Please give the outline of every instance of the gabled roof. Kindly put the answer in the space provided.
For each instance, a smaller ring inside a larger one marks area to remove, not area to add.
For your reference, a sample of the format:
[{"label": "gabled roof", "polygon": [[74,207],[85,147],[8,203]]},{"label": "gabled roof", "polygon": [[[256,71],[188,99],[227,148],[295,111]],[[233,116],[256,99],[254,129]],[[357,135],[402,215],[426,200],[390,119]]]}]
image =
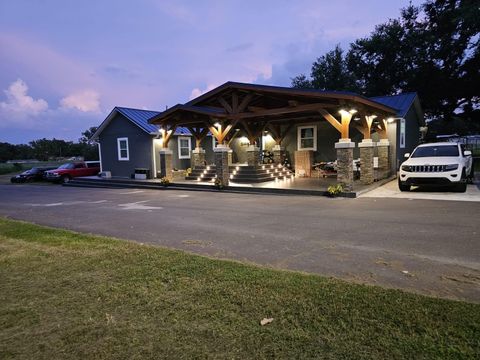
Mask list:
[{"label": "gabled roof", "polygon": [[218,95],[233,90],[251,91],[272,96],[288,96],[292,98],[305,99],[319,99],[332,98],[358,102],[370,106],[376,107],[383,111],[392,113],[393,109],[389,106],[375,100],[353,92],[345,91],[322,90],[314,89],[305,89],[286,87],[236,82],[229,81],[186,103],[185,106],[204,106],[206,102]]},{"label": "gabled roof", "polygon": [[[115,107],[110,113],[107,117],[98,128],[92,137],[93,140],[97,139],[103,130],[108,126],[115,116],[119,113],[129,120],[134,124],[144,131],[149,134],[158,134],[159,130],[159,127],[148,122],[149,119],[161,113],[156,111],[136,109],[132,108],[120,107]],[[191,135],[189,129],[182,127],[178,127],[176,130],[174,135]]]},{"label": "gabled roof", "polygon": [[404,93],[396,95],[371,97],[370,99],[398,110],[397,115],[400,117],[404,117],[412,105],[414,101],[417,96],[417,92],[411,92],[407,93]]},{"label": "gabled roof", "polygon": [[148,119],[159,114],[157,111],[143,110],[128,108],[120,107],[116,107],[117,110],[128,119],[148,133],[154,132],[158,132],[158,127],[149,123],[148,124]]}]

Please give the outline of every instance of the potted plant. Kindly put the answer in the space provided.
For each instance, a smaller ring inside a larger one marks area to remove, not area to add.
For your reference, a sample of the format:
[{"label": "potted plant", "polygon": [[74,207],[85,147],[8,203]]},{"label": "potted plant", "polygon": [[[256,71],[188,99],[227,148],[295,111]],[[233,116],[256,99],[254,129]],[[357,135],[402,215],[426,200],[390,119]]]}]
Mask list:
[{"label": "potted plant", "polygon": [[336,197],[340,195],[343,191],[343,186],[340,184],[336,184],[334,185],[330,185],[327,189],[328,196],[332,197]]},{"label": "potted plant", "polygon": [[223,181],[221,179],[217,178],[216,177],[214,183],[215,187],[219,190],[222,190],[224,187]]},{"label": "potted plant", "polygon": [[170,184],[170,180],[166,177],[162,177],[160,180],[160,184],[164,186],[165,187],[169,186]]}]

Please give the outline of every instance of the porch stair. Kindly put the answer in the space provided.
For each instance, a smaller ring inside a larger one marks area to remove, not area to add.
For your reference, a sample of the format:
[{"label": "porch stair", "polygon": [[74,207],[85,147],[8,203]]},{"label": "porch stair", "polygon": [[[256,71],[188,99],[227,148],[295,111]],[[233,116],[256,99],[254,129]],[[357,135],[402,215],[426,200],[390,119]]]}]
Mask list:
[{"label": "porch stair", "polygon": [[288,169],[286,167],[272,164],[267,164],[263,165],[259,165],[258,167],[250,166],[230,166],[230,180],[235,183],[257,183],[273,181],[277,180],[281,180],[285,178],[293,178],[294,174]]},{"label": "porch stair", "polygon": [[216,176],[216,169],[215,165],[209,165],[205,166],[197,166],[193,168],[191,173],[184,179],[188,180],[192,180],[205,182],[212,181]]}]

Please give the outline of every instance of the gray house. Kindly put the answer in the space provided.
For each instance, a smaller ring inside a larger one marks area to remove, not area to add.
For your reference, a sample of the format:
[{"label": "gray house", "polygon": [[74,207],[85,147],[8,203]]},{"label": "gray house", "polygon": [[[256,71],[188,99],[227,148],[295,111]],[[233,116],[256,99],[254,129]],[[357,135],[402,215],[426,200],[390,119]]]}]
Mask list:
[{"label": "gray house", "polygon": [[102,171],[110,171],[113,177],[131,178],[138,168],[148,169],[151,178],[170,176],[171,170],[193,168],[200,174],[205,172],[201,165],[208,165],[209,171],[219,173],[215,154],[220,151],[228,152],[228,165],[231,169],[223,175],[225,182],[240,180],[240,172],[261,162],[261,154],[270,152],[274,163],[281,164],[285,161],[294,166],[296,176],[313,176],[311,170],[313,165],[342,159],[349,167],[345,168],[345,174],[351,182],[352,160],[361,158],[362,174],[366,174],[365,180],[368,184],[375,179],[370,175],[374,168],[379,168],[382,178],[396,172],[406,152],[411,152],[419,141],[421,128],[424,124],[423,114],[417,94],[413,93],[367,98],[355,93],[279,87],[228,82],[184,104],[180,104],[161,112],[115,107],[102,124],[92,138],[98,141]]},{"label": "gray house", "polygon": [[[101,167],[101,171],[109,171],[113,177],[126,178],[132,178],[136,169],[147,169],[151,178],[161,177],[161,161],[159,153],[162,146],[162,139],[159,127],[148,123],[148,120],[160,112],[120,107],[115,107],[101,124],[91,139],[97,140]],[[169,148],[173,154],[173,167],[177,169],[187,169],[190,165],[191,150],[195,149],[195,142],[187,128],[178,127],[169,143]],[[212,141],[209,137],[206,141],[211,145]]]}]

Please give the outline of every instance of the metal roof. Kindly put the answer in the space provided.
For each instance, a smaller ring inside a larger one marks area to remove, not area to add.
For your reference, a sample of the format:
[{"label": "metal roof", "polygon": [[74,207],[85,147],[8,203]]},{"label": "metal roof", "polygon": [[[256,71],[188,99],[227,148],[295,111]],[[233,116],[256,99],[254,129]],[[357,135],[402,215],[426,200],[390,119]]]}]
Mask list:
[{"label": "metal roof", "polygon": [[148,119],[159,114],[159,112],[155,111],[135,109],[122,107],[116,107],[115,109],[127,118],[145,131],[149,133],[154,132],[158,132],[158,127],[149,123],[148,124]]},{"label": "metal roof", "polygon": [[[101,124],[96,132],[92,137],[92,139],[97,139],[100,134],[103,130],[113,119],[117,113],[121,114],[144,131],[150,134],[159,133],[159,127],[148,122],[149,119],[161,113],[156,111],[136,109],[132,108],[120,107],[115,107],[108,116]],[[190,131],[185,127],[178,127],[173,135],[191,135]]]},{"label": "metal roof", "polygon": [[370,99],[390,107],[397,109],[397,116],[404,117],[412,105],[414,101],[417,96],[417,92],[410,92],[408,93],[404,93],[396,95],[371,97]]}]

